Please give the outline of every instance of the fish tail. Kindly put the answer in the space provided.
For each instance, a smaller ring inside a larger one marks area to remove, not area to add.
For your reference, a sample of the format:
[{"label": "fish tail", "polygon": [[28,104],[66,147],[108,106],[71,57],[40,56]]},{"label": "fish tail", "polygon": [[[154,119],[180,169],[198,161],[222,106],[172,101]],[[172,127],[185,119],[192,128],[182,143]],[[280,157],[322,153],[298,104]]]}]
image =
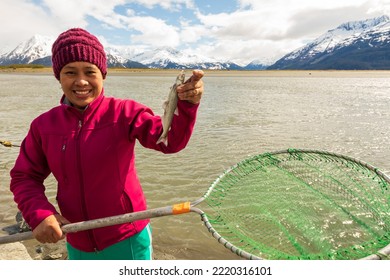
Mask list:
[{"label": "fish tail", "polygon": [[168,141],[167,136],[160,136],[160,137],[156,143],[157,144],[164,143],[166,147],[167,145],[168,147]]}]

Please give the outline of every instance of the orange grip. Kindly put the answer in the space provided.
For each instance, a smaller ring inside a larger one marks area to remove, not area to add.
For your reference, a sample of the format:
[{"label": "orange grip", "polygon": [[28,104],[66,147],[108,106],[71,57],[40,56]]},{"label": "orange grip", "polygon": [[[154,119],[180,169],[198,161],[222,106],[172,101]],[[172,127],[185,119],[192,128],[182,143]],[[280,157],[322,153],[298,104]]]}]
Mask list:
[{"label": "orange grip", "polygon": [[177,214],[181,214],[190,212],[190,208],[191,204],[190,202],[186,202],[182,203],[173,205],[172,209],[172,213],[175,215]]}]

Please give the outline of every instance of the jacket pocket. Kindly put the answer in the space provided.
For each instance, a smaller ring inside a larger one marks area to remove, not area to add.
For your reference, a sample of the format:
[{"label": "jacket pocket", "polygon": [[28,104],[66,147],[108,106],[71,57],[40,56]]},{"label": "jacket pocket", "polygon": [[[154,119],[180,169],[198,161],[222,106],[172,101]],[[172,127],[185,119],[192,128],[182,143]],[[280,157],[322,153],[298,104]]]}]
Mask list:
[{"label": "jacket pocket", "polygon": [[121,202],[124,212],[128,213],[132,213],[133,211],[133,206],[131,202],[131,200],[129,196],[126,192],[127,191],[123,191],[121,198]]}]

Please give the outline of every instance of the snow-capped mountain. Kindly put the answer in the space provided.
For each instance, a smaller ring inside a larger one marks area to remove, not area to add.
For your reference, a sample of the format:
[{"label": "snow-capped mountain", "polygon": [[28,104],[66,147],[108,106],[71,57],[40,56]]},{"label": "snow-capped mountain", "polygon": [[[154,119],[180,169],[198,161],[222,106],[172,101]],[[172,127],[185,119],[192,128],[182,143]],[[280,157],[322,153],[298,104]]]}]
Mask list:
[{"label": "snow-capped mountain", "polygon": [[207,69],[240,69],[243,68],[233,63],[227,62],[222,62],[215,59],[191,53],[187,51],[179,51],[172,48],[167,47],[165,48],[157,48],[157,49],[141,53],[134,56],[131,59],[139,62],[146,65],[150,68],[171,68],[190,69],[194,68]]},{"label": "snow-capped mountain", "polygon": [[[128,48],[117,48],[109,46],[105,47],[109,67],[138,68],[170,68],[191,69],[195,68],[206,69],[242,69],[242,67],[230,62],[222,62],[215,59],[190,53],[185,51],[179,51],[172,48],[165,47],[143,52],[136,52]],[[51,46],[55,38],[39,35],[35,35],[29,40],[20,44],[12,51],[0,55],[0,65],[21,64],[39,64],[47,66],[51,66]]]},{"label": "snow-capped mountain", "polygon": [[46,36],[39,35],[35,35],[27,41],[20,43],[16,48],[11,51],[0,56],[0,65],[13,64],[29,64],[33,62],[38,59],[41,59],[47,56],[50,56],[51,52],[51,47],[54,41],[54,38]]},{"label": "snow-capped mountain", "polygon": [[198,62],[202,62],[208,59],[191,54],[189,55],[169,47],[164,48],[159,48],[150,51],[144,52],[134,56],[133,59],[142,63],[146,65],[150,65],[151,67],[158,68],[163,68],[167,67],[170,63],[189,64],[187,65],[195,64]]},{"label": "snow-capped mountain", "polygon": [[[390,69],[390,18],[386,16],[360,21],[349,22],[342,24],[334,29],[330,30],[310,43],[286,55],[272,64],[271,60],[267,63],[265,58],[259,58],[244,67],[228,61],[222,61],[184,50],[180,51],[172,48],[160,48],[143,52],[138,51],[130,47],[122,47],[104,46],[107,53],[109,67],[142,68],[166,68],[189,69],[197,68],[204,69],[227,69],[231,70],[238,69],[258,70],[263,69]],[[41,64],[47,66],[51,66],[51,47],[55,38],[39,35],[35,35],[29,40],[20,44],[11,51],[0,53],[0,65],[19,64]]]},{"label": "snow-capped mountain", "polygon": [[387,15],[381,17],[360,21],[349,22],[342,24],[336,28],[329,31],[301,48],[286,55],[272,65],[267,69],[390,69],[390,58],[388,54],[390,53],[390,19]]},{"label": "snow-capped mountain", "polygon": [[262,70],[266,69],[269,65],[272,65],[274,61],[272,61],[269,59],[263,59],[259,60],[254,60],[247,65],[245,67],[246,70]]}]

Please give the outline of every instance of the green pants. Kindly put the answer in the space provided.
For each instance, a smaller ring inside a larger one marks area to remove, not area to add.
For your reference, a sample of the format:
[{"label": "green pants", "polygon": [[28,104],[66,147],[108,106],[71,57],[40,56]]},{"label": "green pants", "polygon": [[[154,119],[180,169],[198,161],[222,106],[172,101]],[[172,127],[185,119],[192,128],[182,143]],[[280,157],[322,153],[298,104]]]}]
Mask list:
[{"label": "green pants", "polygon": [[97,252],[85,252],[78,250],[73,247],[68,243],[66,243],[67,247],[68,255],[69,260],[152,260],[152,241],[151,230],[150,225],[147,225],[144,230],[131,237],[106,248],[104,250]]}]

